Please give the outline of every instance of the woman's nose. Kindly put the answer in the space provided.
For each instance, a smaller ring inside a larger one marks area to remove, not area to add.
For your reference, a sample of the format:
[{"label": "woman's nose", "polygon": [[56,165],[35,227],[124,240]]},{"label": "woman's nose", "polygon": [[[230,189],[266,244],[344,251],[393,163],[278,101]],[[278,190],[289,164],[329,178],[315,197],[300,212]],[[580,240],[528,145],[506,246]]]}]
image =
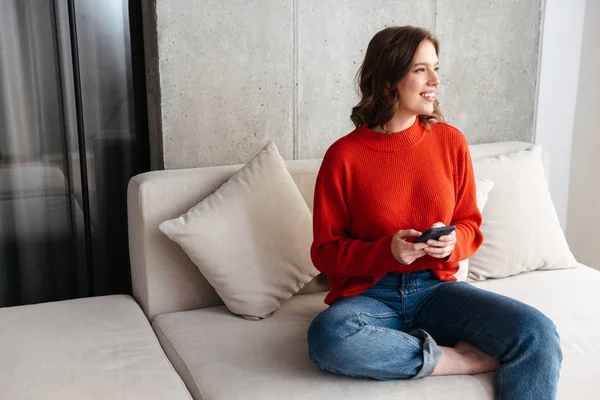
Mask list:
[{"label": "woman's nose", "polygon": [[436,71],[432,71],[430,78],[429,84],[432,86],[436,86],[436,87],[440,84],[440,80],[439,76]]}]

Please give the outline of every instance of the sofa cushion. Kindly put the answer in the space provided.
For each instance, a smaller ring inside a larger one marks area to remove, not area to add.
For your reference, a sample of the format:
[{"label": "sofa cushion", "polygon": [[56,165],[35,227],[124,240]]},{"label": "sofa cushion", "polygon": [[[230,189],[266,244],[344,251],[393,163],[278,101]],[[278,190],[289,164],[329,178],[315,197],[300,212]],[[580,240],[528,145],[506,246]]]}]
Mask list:
[{"label": "sofa cushion", "polygon": [[129,296],[118,295],[5,308],[0,309],[0,397],[4,399],[141,399],[191,399],[190,394],[166,357],[141,309]]},{"label": "sofa cushion", "polygon": [[312,240],[312,218],[308,207],[285,165],[274,142],[270,142],[247,164],[213,193],[180,217],[160,223],[159,229],[177,243],[178,243],[214,288],[230,311],[248,318],[265,318],[318,274],[310,259],[310,247]]},{"label": "sofa cushion", "polygon": [[477,287],[517,299],[539,309],[555,323],[559,332],[564,359],[562,365],[558,390],[558,399],[568,400],[572,399],[585,400],[600,399],[600,386],[597,382],[600,372],[600,365],[596,361],[600,356],[600,272],[579,263],[576,269],[537,271],[526,273],[503,279],[492,279],[471,283]]},{"label": "sofa cushion", "polygon": [[[475,178],[476,184],[476,198],[477,206],[480,212],[482,212],[488,199],[489,193],[494,187],[494,181],[486,180]],[[454,274],[455,278],[459,281],[466,281],[468,276],[469,259],[459,261],[459,267],[458,271]]]},{"label": "sofa cushion", "polygon": [[[287,301],[269,318],[259,321],[250,321],[239,318],[227,311],[226,307],[215,307],[198,310],[160,315],[154,319],[153,327],[165,351],[196,400],[209,400],[259,399],[263,400],[328,399],[388,399],[383,394],[389,394],[391,399],[417,398],[428,399],[460,399],[478,399],[490,392],[487,376],[437,377],[431,380],[395,381],[381,382],[343,377],[321,371],[308,357],[306,334],[309,324],[318,313],[326,308],[324,302],[325,292],[292,297]],[[431,397],[422,397],[426,393]]]},{"label": "sofa cushion", "polygon": [[[349,378],[324,372],[310,361],[307,354],[306,332],[312,319],[327,306],[323,302],[325,292],[294,297],[282,305],[270,318],[257,322],[240,319],[228,312],[224,306],[161,315],[155,318],[153,327],[166,352],[196,400],[260,399],[400,399],[463,400],[492,399],[492,373],[470,376],[429,377],[424,379],[404,381],[379,381]],[[600,399],[600,387],[594,383],[600,373],[600,365],[596,361],[600,356],[600,290],[600,273],[584,266],[573,270],[537,271],[508,278],[472,283],[476,286],[513,297],[536,307],[553,319],[560,333],[564,355],[563,370],[559,386],[559,399]]]},{"label": "sofa cushion", "polygon": [[483,219],[481,229],[484,236],[484,241],[480,248],[469,260],[469,278],[480,280],[488,278],[500,278],[534,270],[574,268],[577,263],[568,246],[551,199],[544,173],[541,147],[534,145],[530,149],[473,161],[476,178],[493,180],[495,185],[489,196],[486,206],[482,213]]}]

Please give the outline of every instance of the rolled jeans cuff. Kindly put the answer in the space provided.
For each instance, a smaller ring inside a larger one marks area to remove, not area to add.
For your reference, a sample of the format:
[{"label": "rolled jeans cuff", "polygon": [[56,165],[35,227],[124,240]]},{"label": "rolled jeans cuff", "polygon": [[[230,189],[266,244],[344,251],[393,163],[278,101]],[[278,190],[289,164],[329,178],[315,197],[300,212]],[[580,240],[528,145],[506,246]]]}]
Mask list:
[{"label": "rolled jeans cuff", "polygon": [[423,340],[423,366],[417,374],[409,379],[416,379],[426,377],[432,374],[442,355],[442,353],[434,339],[425,331],[421,329],[417,329],[407,333],[410,335]]}]

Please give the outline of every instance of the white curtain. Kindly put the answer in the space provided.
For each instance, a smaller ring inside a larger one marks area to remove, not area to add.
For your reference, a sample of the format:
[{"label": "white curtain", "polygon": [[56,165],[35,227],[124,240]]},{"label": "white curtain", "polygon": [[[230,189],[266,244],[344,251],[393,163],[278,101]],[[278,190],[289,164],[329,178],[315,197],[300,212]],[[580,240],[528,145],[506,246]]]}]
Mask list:
[{"label": "white curtain", "polygon": [[31,15],[28,11],[28,1],[16,0],[2,0],[0,6],[0,63],[0,153],[4,161],[9,160],[28,160],[37,158],[40,154],[41,148],[39,129],[40,125],[37,116],[40,112],[37,92],[38,92],[36,72],[34,64],[35,50],[29,43],[35,44],[35,39],[32,35],[31,22]]},{"label": "white curtain", "polygon": [[[126,224],[126,184],[136,170],[136,139],[133,123],[128,0],[75,0],[76,27],[84,130],[78,130],[75,100],[76,87],[74,83],[68,3],[63,0],[0,0],[0,307],[88,295],[88,265],[94,267],[93,282],[96,294],[128,291],[129,272]],[[85,242],[83,189],[88,196],[91,252]],[[81,133],[85,134],[86,175],[82,177],[83,165],[80,157]],[[91,264],[85,255],[93,255]]]},{"label": "white curtain", "polygon": [[0,110],[0,156],[2,160],[0,167],[0,306],[43,301],[69,291],[69,281],[65,278],[65,269],[69,269],[72,256],[70,248],[76,242],[73,227],[71,198],[68,190],[63,135],[64,130],[59,91],[58,61],[52,4],[51,0],[1,0],[0,5]]}]

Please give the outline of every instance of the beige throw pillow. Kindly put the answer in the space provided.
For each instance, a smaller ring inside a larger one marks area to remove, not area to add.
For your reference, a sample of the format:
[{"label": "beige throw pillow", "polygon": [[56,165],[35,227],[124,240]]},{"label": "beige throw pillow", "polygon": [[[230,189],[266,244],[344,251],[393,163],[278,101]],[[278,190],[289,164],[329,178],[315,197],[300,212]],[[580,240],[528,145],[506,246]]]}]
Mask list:
[{"label": "beige throw pillow", "polygon": [[274,142],[270,142],[247,164],[212,194],[178,218],[163,222],[159,227],[169,238],[178,243],[221,297],[228,309],[249,319],[265,318],[275,311],[278,307],[318,274],[310,259],[310,248],[312,240],[312,219],[310,211],[287,169]]},{"label": "beige throw pillow", "polygon": [[567,244],[548,190],[543,167],[541,147],[534,145],[530,149],[499,156],[475,160],[473,163],[475,174],[479,179],[488,179],[494,181],[494,188],[490,193],[482,214],[483,220],[481,229],[484,236],[484,241],[481,247],[469,260],[469,279],[482,280],[489,278],[502,278],[528,271],[572,268],[576,267],[577,263]]},{"label": "beige throw pillow", "polygon": [[[489,192],[493,189],[494,185],[494,181],[480,179],[476,177],[475,179],[476,185],[476,200],[479,211],[482,212],[484,208],[488,198]],[[467,280],[469,264],[469,259],[466,259],[459,262],[459,270],[454,274],[455,278],[459,281],[465,281]]]}]

